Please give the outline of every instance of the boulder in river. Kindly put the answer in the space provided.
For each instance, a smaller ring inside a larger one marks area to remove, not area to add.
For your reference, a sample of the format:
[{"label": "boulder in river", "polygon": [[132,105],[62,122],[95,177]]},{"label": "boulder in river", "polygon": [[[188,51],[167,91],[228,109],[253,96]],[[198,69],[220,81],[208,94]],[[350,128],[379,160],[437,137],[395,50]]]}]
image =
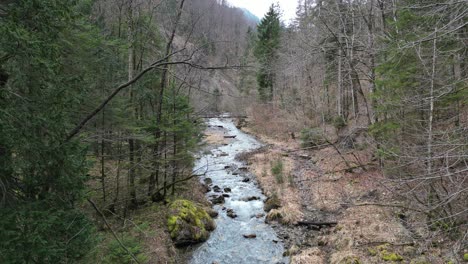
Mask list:
[{"label": "boulder in river", "polygon": [[249,201],[260,200],[260,197],[254,196],[248,196],[250,197],[246,197],[241,200],[245,201]]},{"label": "boulder in river", "polygon": [[213,191],[216,192],[221,192],[221,188],[217,185],[216,185],[214,186],[213,187]]},{"label": "boulder in river", "polygon": [[211,202],[214,204],[221,204],[225,202],[225,197],[222,195],[218,195],[220,196],[216,196],[212,198]]},{"label": "boulder in river", "polygon": [[224,192],[231,192],[231,188],[226,187],[225,189],[224,187]]},{"label": "boulder in river", "polygon": [[212,179],[210,178],[205,178],[204,181],[206,185],[212,184]]},{"label": "boulder in river", "polygon": [[251,180],[249,178],[245,178],[241,181],[244,182],[249,182]]},{"label": "boulder in river", "polygon": [[234,209],[227,209],[227,216],[231,217],[232,218],[236,218],[237,216],[237,214],[232,210]]},{"label": "boulder in river", "polygon": [[209,238],[209,231],[213,231],[215,228],[215,223],[207,212],[200,206],[188,200],[174,200],[169,207],[169,216],[167,220],[167,225],[170,235],[176,246],[181,246],[193,244],[205,241]]},{"label": "boulder in river", "polygon": [[250,234],[244,234],[244,236],[243,234],[244,238],[256,238],[256,234],[252,234],[254,233]]},{"label": "boulder in river", "polygon": [[216,218],[219,214],[217,211],[210,208],[206,210],[209,216],[213,218]]}]

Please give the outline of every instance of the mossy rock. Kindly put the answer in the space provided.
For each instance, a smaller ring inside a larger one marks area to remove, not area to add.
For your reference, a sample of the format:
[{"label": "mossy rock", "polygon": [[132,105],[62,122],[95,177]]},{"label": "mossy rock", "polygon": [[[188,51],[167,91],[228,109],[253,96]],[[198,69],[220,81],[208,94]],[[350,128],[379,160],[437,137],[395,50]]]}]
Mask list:
[{"label": "mossy rock", "polygon": [[176,200],[169,206],[169,216],[167,220],[167,225],[172,239],[177,246],[181,246],[193,244],[205,241],[209,238],[209,231],[213,231],[215,228],[215,223],[206,211],[200,206],[195,205],[193,202],[186,200]]},{"label": "mossy rock", "polygon": [[468,253],[464,253],[463,260],[466,262],[468,262]]}]

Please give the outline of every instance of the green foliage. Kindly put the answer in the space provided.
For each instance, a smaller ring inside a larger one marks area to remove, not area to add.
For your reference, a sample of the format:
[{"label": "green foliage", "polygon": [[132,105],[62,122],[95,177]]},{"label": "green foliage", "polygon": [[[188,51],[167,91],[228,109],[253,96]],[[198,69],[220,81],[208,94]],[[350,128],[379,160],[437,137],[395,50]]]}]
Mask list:
[{"label": "green foliage", "polygon": [[[122,247],[118,241],[114,239],[110,243],[108,247],[108,252],[104,260],[104,263],[108,263],[126,264],[135,263],[131,255]],[[148,258],[143,252],[142,246],[140,244],[137,239],[129,235],[123,235],[120,239],[122,243],[136,258],[140,263],[146,263],[148,260]]]},{"label": "green foliage", "polygon": [[283,164],[282,159],[278,159],[271,163],[271,172],[275,177],[276,181],[278,184],[282,184],[284,182],[283,177]]},{"label": "green foliage", "polygon": [[80,211],[73,209],[60,209],[50,208],[49,203],[53,203],[56,201],[43,201],[20,205],[15,208],[6,208],[0,209],[1,216],[0,221],[0,231],[2,235],[0,242],[0,263],[56,263],[71,262],[82,257],[95,243],[92,237],[93,231],[92,224]]},{"label": "green foliage", "polygon": [[381,141],[390,139],[393,136],[397,133],[400,127],[398,123],[390,121],[385,121],[387,122],[379,122],[375,123],[369,127],[369,132],[372,136],[378,140],[382,140]]},{"label": "green foliage", "polygon": [[319,128],[313,128],[307,129],[308,128],[301,130],[300,137],[301,142],[301,146],[305,148],[309,147],[318,146],[326,143],[326,140],[322,132]]},{"label": "green foliage", "polygon": [[381,256],[382,260],[387,261],[403,261],[403,257],[396,253],[389,253],[385,251],[383,251]]},{"label": "green foliage", "polygon": [[81,112],[94,106],[97,88],[106,87],[118,72],[111,67],[119,62],[117,54],[121,47],[119,43],[102,37],[99,30],[84,19],[85,13],[91,10],[89,1],[21,0],[5,6],[5,13],[0,22],[0,54],[1,60],[0,69],[9,76],[8,81],[0,90],[0,177],[2,183],[6,187],[1,207],[0,233],[4,234],[1,243],[1,263],[22,263],[26,262],[47,263],[73,262],[83,256],[96,242],[92,239],[94,227],[75,206],[82,201],[89,165],[86,159],[87,149],[76,140],[64,141],[69,130],[76,124]]},{"label": "green foliage", "polygon": [[346,125],[346,120],[341,116],[335,116],[337,117],[333,118],[333,124],[336,129],[341,129],[345,127]]},{"label": "green foliage", "polygon": [[257,79],[259,95],[262,101],[271,101],[273,97],[274,67],[277,60],[277,52],[280,42],[281,25],[279,20],[280,14],[278,7],[274,5],[271,5],[269,10],[257,27],[257,41],[254,50],[254,54],[261,65],[257,74]]}]

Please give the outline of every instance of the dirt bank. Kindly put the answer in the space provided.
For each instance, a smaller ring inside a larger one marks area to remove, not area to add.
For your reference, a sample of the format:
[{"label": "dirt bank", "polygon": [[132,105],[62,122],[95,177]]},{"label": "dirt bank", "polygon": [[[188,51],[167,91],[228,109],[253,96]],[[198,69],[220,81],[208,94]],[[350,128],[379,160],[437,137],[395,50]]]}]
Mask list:
[{"label": "dirt bank", "polygon": [[[291,254],[292,263],[377,263],[394,262],[415,263],[446,263],[451,259],[438,248],[422,249],[418,246],[413,233],[404,224],[405,212],[394,205],[398,203],[385,186],[385,181],[377,163],[367,148],[358,148],[343,150],[337,149],[332,145],[302,150],[299,140],[290,138],[286,140],[275,139],[256,133],[248,125],[242,130],[255,136],[268,145],[258,151],[243,155],[249,165],[249,169],[257,175],[258,181],[265,194],[270,197],[277,196],[282,204],[279,209],[270,211],[272,222],[279,236],[283,239],[288,250],[285,254]],[[324,226],[320,223],[333,223]]]}]

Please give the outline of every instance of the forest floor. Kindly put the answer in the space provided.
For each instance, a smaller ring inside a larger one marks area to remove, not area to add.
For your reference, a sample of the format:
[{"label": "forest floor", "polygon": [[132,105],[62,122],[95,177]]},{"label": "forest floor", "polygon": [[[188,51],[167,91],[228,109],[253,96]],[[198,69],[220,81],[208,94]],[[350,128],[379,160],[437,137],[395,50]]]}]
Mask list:
[{"label": "forest floor", "polygon": [[[321,148],[301,149],[300,140],[282,137],[273,137],[256,132],[254,125],[249,124],[241,129],[254,136],[267,145],[260,150],[243,156],[249,165],[249,170],[256,174],[263,191],[268,197],[278,196],[282,205],[279,209],[270,211],[269,215],[281,213],[279,220],[271,223],[284,243],[292,263],[383,263],[387,262],[420,263],[449,263],[442,253],[440,248],[421,249],[414,238],[414,233],[406,227],[404,219],[406,213],[391,205],[398,203],[385,185],[385,181],[377,162],[368,149],[362,147],[345,150],[339,150],[329,145]],[[335,226],[301,225],[300,222],[336,222]],[[350,164],[353,169],[348,170]]]}]

